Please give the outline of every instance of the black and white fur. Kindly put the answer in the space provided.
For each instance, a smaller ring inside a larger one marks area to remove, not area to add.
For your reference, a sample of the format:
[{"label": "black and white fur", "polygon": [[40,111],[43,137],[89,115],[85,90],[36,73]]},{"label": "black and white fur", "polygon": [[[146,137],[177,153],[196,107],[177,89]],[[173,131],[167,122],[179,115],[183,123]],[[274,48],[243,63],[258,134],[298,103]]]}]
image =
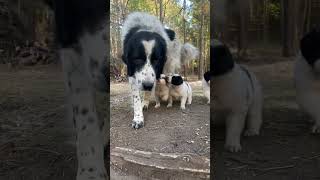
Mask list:
[{"label": "black and white fur", "polygon": [[258,135],[259,133],[262,122],[262,93],[260,84],[253,73],[252,73],[246,68],[235,63],[229,50],[226,46],[219,42],[211,45],[211,53],[212,51],[211,61],[212,83],[214,83],[213,94],[213,103],[214,107],[213,118],[214,124],[222,122],[225,122],[226,128],[226,135],[225,148],[232,152],[237,152],[241,150],[240,137],[245,127],[246,129],[244,135],[249,136]]},{"label": "black and white fur", "polygon": [[296,59],[294,73],[294,77],[297,94],[297,99],[298,103],[304,112],[305,111],[311,117],[311,121],[314,122],[311,131],[313,133],[320,133],[320,30],[314,30],[305,35],[300,42],[300,53]]},{"label": "black and white fur", "polygon": [[207,103],[210,104],[210,84],[211,76],[210,71],[208,71],[204,73],[202,80],[202,86],[204,95],[207,99],[208,100]]},{"label": "black and white fur", "polygon": [[189,83],[183,80],[183,79],[180,75],[176,74],[169,76],[169,81],[168,79],[169,85],[169,96],[167,108],[172,107],[173,99],[181,100],[180,101],[180,107],[183,111],[185,108],[186,102],[189,106],[192,102],[192,89]]},{"label": "black and white fur", "polygon": [[108,88],[107,83],[107,64],[109,44],[108,41],[108,19],[109,3],[104,0],[91,0],[90,2],[83,0],[57,0],[47,2],[54,8],[56,24],[56,36],[59,47],[59,54],[63,67],[64,78],[69,106],[69,120],[73,122],[76,130],[77,172],[76,180],[86,180],[90,179],[101,180],[109,179],[108,175],[109,169],[106,170],[104,162],[104,148],[105,138],[110,134],[105,132],[107,123],[102,119],[98,118],[95,101],[95,94],[97,89],[107,93]]},{"label": "black and white fur", "polygon": [[[175,36],[174,31],[165,29],[162,23],[154,16],[140,12],[135,12],[128,15],[122,28],[121,37],[123,44],[123,55],[122,59],[127,66],[129,81],[131,87],[134,106],[134,115],[132,127],[139,128],[143,126],[144,124],[143,108],[149,106],[149,98],[156,84],[156,80],[160,78],[160,74],[165,73],[163,74],[173,73],[180,69],[182,63],[186,63],[192,58],[196,57],[198,53],[197,49],[189,44],[182,45]],[[141,100],[140,91],[144,91],[144,97],[143,101]]]}]

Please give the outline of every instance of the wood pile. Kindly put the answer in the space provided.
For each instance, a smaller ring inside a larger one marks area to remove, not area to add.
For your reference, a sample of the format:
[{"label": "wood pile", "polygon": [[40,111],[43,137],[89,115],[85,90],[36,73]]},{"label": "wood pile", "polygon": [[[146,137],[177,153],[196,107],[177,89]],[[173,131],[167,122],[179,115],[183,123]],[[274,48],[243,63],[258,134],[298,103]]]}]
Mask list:
[{"label": "wood pile", "polygon": [[54,55],[53,51],[48,48],[45,47],[36,42],[35,42],[31,44],[33,45],[28,45],[28,44],[22,47],[21,46],[17,46],[14,51],[13,56],[13,61],[20,65],[30,66],[38,64],[49,64],[54,62]]}]

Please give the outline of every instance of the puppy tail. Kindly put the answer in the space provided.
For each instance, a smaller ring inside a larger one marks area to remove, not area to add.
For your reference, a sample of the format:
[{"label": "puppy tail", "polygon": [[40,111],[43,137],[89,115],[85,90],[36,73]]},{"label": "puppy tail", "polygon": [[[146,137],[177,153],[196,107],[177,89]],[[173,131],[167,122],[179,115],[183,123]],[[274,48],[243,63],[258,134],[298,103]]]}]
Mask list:
[{"label": "puppy tail", "polygon": [[194,47],[193,45],[189,43],[186,43],[182,46],[181,51],[181,62],[182,64],[186,64],[192,60],[196,59],[196,57],[197,59],[199,55],[199,51],[198,48]]}]

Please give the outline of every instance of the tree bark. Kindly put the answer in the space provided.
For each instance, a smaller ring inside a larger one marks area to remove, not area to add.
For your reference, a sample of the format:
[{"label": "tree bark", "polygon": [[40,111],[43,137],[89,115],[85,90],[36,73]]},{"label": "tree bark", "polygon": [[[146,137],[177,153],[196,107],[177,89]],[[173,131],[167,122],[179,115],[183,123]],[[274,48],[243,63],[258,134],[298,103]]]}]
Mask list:
[{"label": "tree bark", "polygon": [[204,63],[202,62],[204,61],[203,58],[202,54],[203,48],[203,31],[204,15],[204,0],[202,0],[201,3],[201,9],[202,9],[200,25],[200,34],[199,32],[200,36],[199,41],[200,41],[199,52],[200,52],[199,54],[199,58],[198,75],[198,76],[199,81],[204,73],[203,70],[204,70],[203,67]]},{"label": "tree bark", "polygon": [[284,57],[288,57],[296,55],[296,54],[298,50],[298,41],[299,33],[297,16],[299,8],[298,9],[300,0],[282,0],[281,3],[281,12],[282,40],[283,49],[282,47],[282,53]]},{"label": "tree bark", "polygon": [[269,35],[269,13],[268,8],[269,0],[264,0],[263,9],[264,7],[263,22],[264,22],[263,27],[264,25],[263,30],[263,38],[264,44],[267,44],[268,43]]},{"label": "tree bark", "polygon": [[238,57],[240,58],[244,58],[247,56],[248,40],[248,35],[249,17],[250,19],[249,12],[249,0],[238,0],[239,14],[239,30],[238,53]]}]

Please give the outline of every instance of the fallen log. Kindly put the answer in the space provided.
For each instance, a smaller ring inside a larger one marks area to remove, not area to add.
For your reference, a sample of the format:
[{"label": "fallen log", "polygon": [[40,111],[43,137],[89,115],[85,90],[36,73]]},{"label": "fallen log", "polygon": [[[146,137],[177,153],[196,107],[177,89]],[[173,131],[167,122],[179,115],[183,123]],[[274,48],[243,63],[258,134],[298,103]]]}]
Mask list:
[{"label": "fallen log", "polygon": [[116,147],[111,150],[111,162],[119,161],[120,160],[142,166],[148,167],[154,169],[169,171],[177,173],[190,174],[190,176],[197,177],[203,179],[208,179],[210,174],[210,162],[209,158],[208,158],[194,154],[186,153],[163,153],[143,151],[132,149],[120,147]]}]

